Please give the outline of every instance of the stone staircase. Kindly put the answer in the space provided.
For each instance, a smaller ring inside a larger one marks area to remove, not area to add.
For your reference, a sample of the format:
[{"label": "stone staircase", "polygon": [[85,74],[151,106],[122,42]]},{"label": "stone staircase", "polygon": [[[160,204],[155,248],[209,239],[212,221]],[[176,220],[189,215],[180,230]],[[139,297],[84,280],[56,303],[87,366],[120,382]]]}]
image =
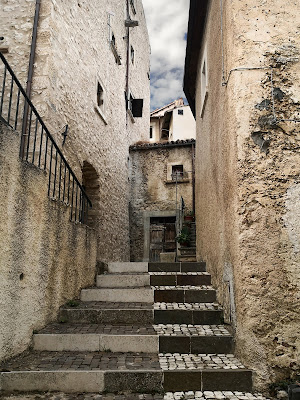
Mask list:
[{"label": "stone staircase", "polygon": [[3,393],[12,391],[25,392],[45,391],[71,393],[102,393],[96,399],[215,399],[229,399],[249,400],[262,399],[262,395],[252,395],[252,372],[243,366],[234,356],[234,339],[223,323],[223,311],[216,301],[216,292],[211,286],[211,277],[205,270],[205,263],[176,262],[171,263],[109,263],[107,274],[97,276],[96,287],[83,289],[80,301],[71,301],[61,308],[57,322],[46,327],[33,335],[33,349],[1,365],[0,388]]}]

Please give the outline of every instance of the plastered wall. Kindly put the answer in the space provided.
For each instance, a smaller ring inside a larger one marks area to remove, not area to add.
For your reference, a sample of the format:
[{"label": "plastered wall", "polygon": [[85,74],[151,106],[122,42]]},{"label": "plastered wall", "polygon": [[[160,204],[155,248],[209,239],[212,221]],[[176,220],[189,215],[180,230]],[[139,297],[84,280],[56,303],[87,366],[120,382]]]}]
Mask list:
[{"label": "plastered wall", "polygon": [[[295,377],[299,371],[300,331],[299,242],[300,238],[299,221],[299,122],[280,121],[284,119],[299,119],[300,85],[300,34],[299,5],[298,1],[276,2],[266,0],[257,2],[252,6],[243,1],[223,2],[224,77],[227,84],[222,86],[222,59],[220,3],[211,0],[202,49],[207,48],[208,82],[207,102],[201,119],[201,85],[199,72],[196,103],[197,123],[196,174],[196,201],[197,243],[198,258],[206,260],[221,302],[225,307],[226,320],[232,323],[236,331],[236,353],[247,366],[255,370],[255,387],[265,389],[269,383]],[[252,70],[229,71],[240,67]],[[203,57],[203,50],[199,62],[199,70]]]},{"label": "plastered wall", "polygon": [[[139,22],[139,27],[130,28],[130,46],[133,46],[135,54],[134,63],[129,62],[129,75],[128,82],[130,91],[134,97],[144,99],[143,117],[132,119],[125,109],[127,30],[125,26],[126,12],[126,1],[103,0],[100,7],[98,0],[63,1],[59,0],[42,0],[41,5],[32,91],[32,100],[78,178],[82,180],[82,169],[84,162],[88,162],[95,169],[98,176],[99,195],[97,228],[98,234],[98,261],[129,260],[129,219],[128,206],[129,196],[128,173],[128,146],[140,139],[147,139],[149,134],[149,59],[150,49],[144,13],[141,0],[136,1],[136,14],[130,9],[130,17]],[[5,5],[0,14],[4,31],[5,41],[9,46],[7,57],[24,86],[27,78],[31,32],[34,13],[34,0],[7,1],[1,0]],[[103,85],[104,93],[105,119],[102,118],[95,108],[97,101],[97,80]],[[110,31],[114,32],[117,51],[121,61],[120,66],[116,61],[110,46]],[[69,127],[67,137],[64,145],[61,133],[67,123]]]},{"label": "plastered wall", "polygon": [[156,212],[172,211],[172,216],[176,215],[176,183],[171,179],[172,165],[177,164],[183,165],[184,173],[184,182],[177,184],[177,208],[179,209],[181,195],[185,203],[186,209],[192,210],[192,195],[193,191],[192,186],[192,146],[179,146],[174,147],[165,147],[146,149],[131,149],[130,154],[130,181],[131,185],[130,208],[130,228],[131,250],[131,261],[140,261],[144,259],[144,245],[145,239],[144,235],[145,215],[149,215],[158,216]]},{"label": "plastered wall", "polygon": [[93,285],[96,272],[97,236],[94,230],[83,225],[70,222],[69,217],[69,208],[48,198],[47,192],[48,178],[46,172],[18,159],[20,135],[14,131],[0,123],[0,255],[0,361],[10,357],[25,350],[30,343],[33,331],[56,319],[58,308],[68,300],[80,296],[80,288]]}]

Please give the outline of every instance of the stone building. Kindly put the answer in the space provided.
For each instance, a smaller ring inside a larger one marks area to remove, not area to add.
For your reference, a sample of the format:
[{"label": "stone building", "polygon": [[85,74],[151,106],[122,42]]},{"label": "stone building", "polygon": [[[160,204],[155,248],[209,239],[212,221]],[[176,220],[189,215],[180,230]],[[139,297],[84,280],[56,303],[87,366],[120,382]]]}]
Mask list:
[{"label": "stone building", "polygon": [[195,139],[196,127],[194,118],[189,106],[184,104],[183,98],[179,98],[171,103],[153,111],[150,114],[150,126],[149,141],[152,143],[163,141],[173,141],[189,139]]},{"label": "stone building", "polygon": [[173,142],[136,144],[130,147],[130,180],[131,184],[130,217],[131,261],[160,261],[160,253],[176,253],[177,247],[175,238],[181,227],[182,209],[183,203],[186,210],[193,210],[193,200],[194,176],[193,172],[195,139],[189,139]]},{"label": "stone building", "polygon": [[[11,105],[13,119],[19,104],[17,86],[13,85],[13,102],[9,102],[11,76],[0,59],[0,79],[3,98],[0,147],[1,165],[1,187],[0,204],[2,217],[0,224],[1,293],[0,298],[0,361],[26,349],[33,332],[55,318],[60,305],[79,294],[81,288],[94,282],[97,262],[129,260],[129,184],[128,179],[129,145],[148,138],[150,113],[149,101],[149,39],[141,0],[104,1],[90,0],[67,1],[55,0],[1,0],[0,14],[1,26],[0,50],[4,55],[36,109],[45,125],[41,125],[31,107],[23,112],[28,115],[17,128],[9,122],[9,110]],[[81,185],[94,204],[86,216],[87,203]],[[55,146],[46,135],[44,126],[48,129],[55,141]],[[21,93],[19,110],[23,110],[23,97]],[[23,161],[19,160],[20,141],[22,145],[20,151]]]},{"label": "stone building", "polygon": [[218,299],[226,310],[226,320],[232,323],[235,330],[236,352],[245,365],[256,370],[255,385],[263,389],[267,383],[295,378],[299,370],[300,348],[300,251],[300,183],[299,179],[300,99],[300,16],[300,6],[298,1],[276,2],[267,0],[251,3],[244,1],[203,1],[191,0],[185,69],[184,90],[197,123],[196,168],[196,210],[198,259],[205,260],[218,290]]}]

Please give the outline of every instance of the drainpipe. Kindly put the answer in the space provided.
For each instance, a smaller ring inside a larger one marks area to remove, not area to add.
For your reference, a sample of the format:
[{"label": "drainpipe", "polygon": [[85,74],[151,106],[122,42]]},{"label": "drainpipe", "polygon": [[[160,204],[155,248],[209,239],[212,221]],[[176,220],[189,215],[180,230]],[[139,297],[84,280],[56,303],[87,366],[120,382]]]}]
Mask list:
[{"label": "drainpipe", "polygon": [[[36,52],[37,32],[39,17],[40,10],[41,0],[36,0],[34,20],[33,27],[32,35],[32,39],[30,53],[28,73],[26,89],[26,94],[29,99],[31,99],[32,80],[33,76],[33,70]],[[25,103],[23,120],[22,127],[22,134],[20,155],[22,159],[24,152],[25,137],[27,126],[29,108],[27,103]]]}]

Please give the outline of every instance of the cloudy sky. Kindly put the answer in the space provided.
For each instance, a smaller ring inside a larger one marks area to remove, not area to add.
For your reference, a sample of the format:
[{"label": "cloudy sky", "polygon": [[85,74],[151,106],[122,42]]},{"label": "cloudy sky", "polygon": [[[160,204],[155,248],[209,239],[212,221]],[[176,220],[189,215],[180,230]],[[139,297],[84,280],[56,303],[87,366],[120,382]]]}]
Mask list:
[{"label": "cloudy sky", "polygon": [[186,35],[188,22],[189,0],[143,0],[147,22],[151,45],[151,110],[158,108],[180,97],[184,97],[182,87],[186,42]]}]

